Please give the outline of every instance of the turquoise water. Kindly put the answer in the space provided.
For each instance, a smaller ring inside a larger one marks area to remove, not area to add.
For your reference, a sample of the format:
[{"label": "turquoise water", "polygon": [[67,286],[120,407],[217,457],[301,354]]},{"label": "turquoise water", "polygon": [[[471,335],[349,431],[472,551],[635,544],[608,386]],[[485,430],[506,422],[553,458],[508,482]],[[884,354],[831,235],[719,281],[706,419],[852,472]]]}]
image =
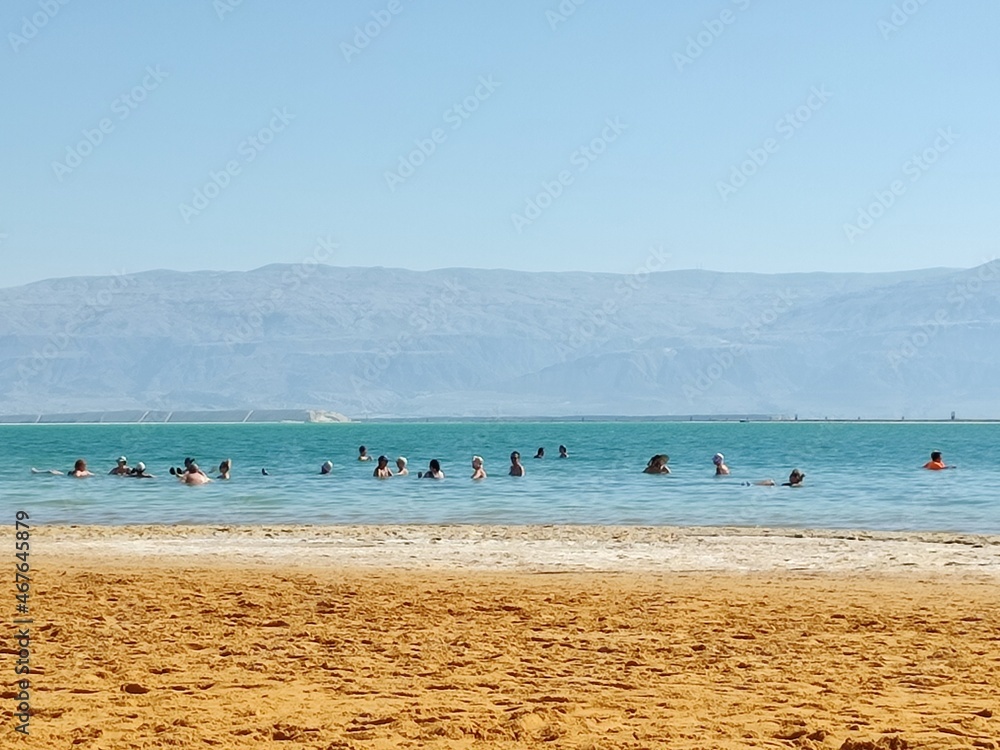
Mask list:
[{"label": "turquoise water", "polygon": [[[687,423],[586,423],[171,425],[52,425],[0,426],[0,518],[9,519],[18,508],[28,511],[37,524],[291,524],[404,523],[722,525],[1000,533],[1000,424]],[[234,461],[233,479],[200,487],[182,486],[167,473],[186,456],[194,456],[206,471],[228,456]],[[407,456],[412,475],[384,481],[372,479],[373,464],[356,462],[357,446],[364,443],[372,455]],[[145,464],[157,480],[137,480],[104,475],[120,453]],[[30,473],[30,467],[68,469],[81,456],[99,476],[84,480]],[[769,478],[783,481],[794,466],[807,474],[803,488],[744,487],[742,481]],[[662,452],[670,455],[671,476],[650,476],[640,473],[650,455]],[[931,473],[920,469],[932,449],[940,449],[957,470]],[[440,460],[447,477],[444,481],[419,480],[415,475],[432,457]],[[506,476],[510,450],[520,450],[528,475],[520,480]],[[469,480],[471,455],[484,455],[489,479],[475,484]],[[725,454],[733,476],[715,479],[710,457],[718,450]],[[327,458],[336,464],[331,476],[319,476],[319,466]],[[569,446],[570,459],[556,458],[559,443]],[[531,459],[539,445],[547,448],[545,460]]]}]

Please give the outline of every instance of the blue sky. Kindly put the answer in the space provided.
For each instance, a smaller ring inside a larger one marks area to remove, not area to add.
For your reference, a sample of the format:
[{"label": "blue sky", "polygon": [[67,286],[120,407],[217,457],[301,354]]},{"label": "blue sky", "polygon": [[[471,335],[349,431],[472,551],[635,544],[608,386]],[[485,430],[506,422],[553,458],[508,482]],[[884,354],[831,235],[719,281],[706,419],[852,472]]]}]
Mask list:
[{"label": "blue sky", "polygon": [[416,0],[274,3],[257,0],[194,0],[124,3],[45,0],[9,0],[0,14],[4,138],[0,142],[0,245],[7,286],[55,276],[139,271],[153,268],[241,270],[311,257],[319,236],[340,244],[330,263],[427,269],[456,266],[631,272],[659,245],[670,255],[670,267],[739,271],[888,270],[940,266],[973,266],[996,257],[1000,52],[995,42],[1000,6],[995,0],[806,3],[723,0],[688,2],[420,2]]}]

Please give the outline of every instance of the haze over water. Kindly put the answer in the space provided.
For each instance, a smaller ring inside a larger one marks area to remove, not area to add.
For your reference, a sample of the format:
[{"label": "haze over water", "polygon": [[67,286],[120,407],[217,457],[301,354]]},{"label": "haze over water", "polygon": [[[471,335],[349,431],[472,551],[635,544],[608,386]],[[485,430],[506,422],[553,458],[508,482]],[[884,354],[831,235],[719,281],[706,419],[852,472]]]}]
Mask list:
[{"label": "haze over water", "polygon": [[[453,424],[101,425],[0,426],[0,512],[9,517],[20,508],[43,524],[582,524],[747,526],[1000,533],[1000,424],[685,423],[496,423]],[[193,456],[210,475],[223,457],[234,459],[233,479],[199,487],[181,486],[167,471],[181,464],[185,456]],[[375,464],[356,461],[358,445],[365,444],[371,455],[407,456],[412,475],[378,482],[371,475]],[[146,464],[155,481],[106,476],[119,454]],[[84,480],[30,474],[30,468],[68,470],[82,456],[98,476]],[[795,466],[806,473],[805,486],[796,489],[741,486],[742,481],[773,478],[781,483]],[[640,473],[650,455],[669,453],[672,476],[650,476]],[[932,449],[940,449],[955,471],[929,472],[920,468]],[[443,481],[419,480],[415,474],[437,457],[448,477]],[[518,480],[507,476],[510,450],[520,450],[528,475]],[[484,455],[489,478],[484,482],[470,482],[472,454]],[[733,475],[715,479],[710,457],[723,451]],[[335,462],[332,476],[319,476],[319,466],[326,458]],[[570,459],[558,459],[558,444],[568,445]],[[545,460],[531,459],[539,445],[546,448]]]}]

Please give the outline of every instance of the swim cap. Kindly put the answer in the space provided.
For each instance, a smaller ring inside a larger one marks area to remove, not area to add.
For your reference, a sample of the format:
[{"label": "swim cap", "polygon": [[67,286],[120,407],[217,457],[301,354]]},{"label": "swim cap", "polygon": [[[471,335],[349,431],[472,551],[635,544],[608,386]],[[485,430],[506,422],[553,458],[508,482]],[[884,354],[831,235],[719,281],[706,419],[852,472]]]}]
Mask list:
[{"label": "swim cap", "polygon": [[139,462],[136,466],[135,469],[139,472],[141,472],[145,471],[146,467],[144,463],[143,462]]},{"label": "swim cap", "polygon": [[724,461],[724,456],[720,453],[716,453],[713,457],[712,461],[716,465],[721,465]]},{"label": "swim cap", "polygon": [[127,458],[123,456],[120,456],[117,460],[118,465],[119,464],[126,464],[127,462]]}]

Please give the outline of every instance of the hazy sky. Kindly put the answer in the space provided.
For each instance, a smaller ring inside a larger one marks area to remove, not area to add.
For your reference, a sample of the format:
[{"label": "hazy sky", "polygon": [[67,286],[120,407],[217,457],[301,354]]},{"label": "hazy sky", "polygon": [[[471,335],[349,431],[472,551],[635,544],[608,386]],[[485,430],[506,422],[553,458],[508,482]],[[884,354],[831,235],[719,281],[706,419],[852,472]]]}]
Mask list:
[{"label": "hazy sky", "polygon": [[996,1],[844,0],[822,3],[753,0],[501,2],[184,0],[121,3],[78,0],[7,0],[0,11],[3,117],[0,144],[0,255],[4,260],[3,287],[54,276],[167,268],[240,270],[313,256],[317,236],[340,243],[331,263],[427,269],[454,266],[630,272],[658,245],[670,254],[670,267],[760,271],[877,270],[976,265],[996,256],[1000,115],[996,97],[1000,75],[1000,5]]}]

